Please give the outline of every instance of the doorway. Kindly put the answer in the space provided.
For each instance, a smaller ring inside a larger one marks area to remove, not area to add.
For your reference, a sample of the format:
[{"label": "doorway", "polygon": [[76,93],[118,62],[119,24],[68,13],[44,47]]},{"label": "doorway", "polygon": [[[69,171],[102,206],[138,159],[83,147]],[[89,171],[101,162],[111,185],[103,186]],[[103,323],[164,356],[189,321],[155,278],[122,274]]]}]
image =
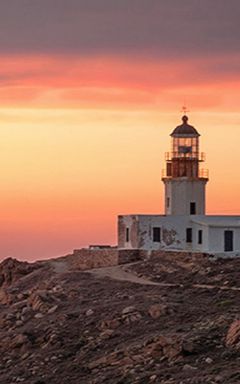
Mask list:
[{"label": "doorway", "polygon": [[227,231],[224,231],[224,251],[227,252],[232,252],[233,250],[233,231],[229,230],[225,230]]}]

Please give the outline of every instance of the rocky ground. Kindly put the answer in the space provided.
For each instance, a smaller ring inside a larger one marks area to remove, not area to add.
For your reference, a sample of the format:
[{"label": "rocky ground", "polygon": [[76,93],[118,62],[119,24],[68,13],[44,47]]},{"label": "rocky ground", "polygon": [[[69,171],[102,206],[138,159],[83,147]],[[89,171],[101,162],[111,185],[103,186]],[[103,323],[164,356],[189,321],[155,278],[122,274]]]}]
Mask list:
[{"label": "rocky ground", "polygon": [[206,257],[192,259],[189,255],[173,258],[170,253],[164,257],[127,265],[84,272],[74,269],[71,257],[29,264],[6,258],[0,265],[0,383],[55,384],[145,383],[184,384],[217,383],[232,384],[240,383],[240,320],[238,320],[240,312],[240,260],[210,260]]}]

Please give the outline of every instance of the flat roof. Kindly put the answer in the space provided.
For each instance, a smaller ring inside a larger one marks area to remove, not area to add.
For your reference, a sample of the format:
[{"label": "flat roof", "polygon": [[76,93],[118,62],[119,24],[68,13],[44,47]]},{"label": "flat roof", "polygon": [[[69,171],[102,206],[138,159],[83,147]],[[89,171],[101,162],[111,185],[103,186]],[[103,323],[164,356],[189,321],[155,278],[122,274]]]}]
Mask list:
[{"label": "flat roof", "polygon": [[129,214],[125,215],[119,215],[119,217],[137,217],[141,218],[142,217],[157,218],[176,219],[176,218],[180,219],[181,217],[185,219],[189,219],[192,223],[195,223],[201,225],[217,227],[240,227],[240,215],[185,215],[174,215],[154,214]]},{"label": "flat roof", "polygon": [[229,215],[231,216],[225,215],[200,215],[202,216],[197,216],[191,217],[191,221],[194,223],[202,225],[218,227],[240,227],[240,214],[239,216]]}]

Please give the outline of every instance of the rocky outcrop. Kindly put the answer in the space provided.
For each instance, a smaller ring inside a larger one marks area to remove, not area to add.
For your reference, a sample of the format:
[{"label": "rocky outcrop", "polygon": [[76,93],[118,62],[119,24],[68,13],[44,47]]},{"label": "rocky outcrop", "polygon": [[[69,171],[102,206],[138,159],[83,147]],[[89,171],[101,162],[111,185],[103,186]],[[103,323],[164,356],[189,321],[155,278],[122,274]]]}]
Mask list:
[{"label": "rocky outcrop", "polygon": [[36,269],[36,265],[27,263],[28,262],[21,262],[15,259],[11,258],[6,258],[0,265],[0,287],[9,287],[12,283],[16,281],[22,277],[30,273],[35,269]]},{"label": "rocky outcrop", "polygon": [[[109,276],[105,278],[103,272],[100,277],[73,268],[72,255],[68,264],[68,258],[62,258],[59,262],[53,261],[31,264],[7,260],[0,267],[4,280],[2,285],[0,309],[0,382],[6,384],[24,383],[31,384],[70,384],[84,383],[89,384],[134,384],[149,383],[172,384],[236,384],[240,380],[238,359],[240,338],[240,320],[233,321],[239,309],[238,277],[240,269],[240,265],[229,260],[218,262],[209,262],[204,259],[192,260],[188,257],[175,260],[165,257],[161,264],[160,259],[148,260],[123,267],[134,277],[141,274],[143,279],[115,280]],[[211,279],[223,284],[224,290],[216,287],[208,288],[208,284]],[[149,278],[159,283],[154,285],[145,285],[143,280]],[[117,275],[121,272],[121,267],[117,266]]]},{"label": "rocky outcrop", "polygon": [[235,320],[231,325],[227,333],[226,338],[226,346],[228,347],[232,347],[236,348],[240,350],[240,320]]}]

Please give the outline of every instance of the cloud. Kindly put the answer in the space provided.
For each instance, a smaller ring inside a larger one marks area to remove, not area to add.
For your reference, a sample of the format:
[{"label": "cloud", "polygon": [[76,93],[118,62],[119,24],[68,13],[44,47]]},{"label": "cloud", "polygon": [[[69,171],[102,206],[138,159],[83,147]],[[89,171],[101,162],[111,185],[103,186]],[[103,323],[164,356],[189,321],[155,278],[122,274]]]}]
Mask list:
[{"label": "cloud", "polygon": [[227,2],[223,0],[170,0],[166,1],[152,0],[123,0],[119,1],[111,0],[43,0],[39,1],[25,0],[8,0],[0,3],[0,51],[7,53],[74,53],[81,56],[92,54],[124,54],[132,56],[136,54],[151,55],[162,57],[175,57],[194,56],[206,54],[211,55],[222,52],[234,52],[238,50],[240,36],[239,21],[240,5],[239,0],[231,0]]},{"label": "cloud", "polygon": [[239,61],[239,55],[214,57],[216,58],[163,60],[158,58],[152,59],[144,59],[140,56],[133,58],[125,58],[117,56],[92,56],[80,58],[76,55],[70,56],[27,55],[25,56],[0,56],[0,94],[1,106],[13,107],[74,108],[144,108],[148,109],[169,107],[178,105],[183,102],[184,96],[191,100],[191,104],[200,107],[222,107],[227,101],[227,105],[231,104],[231,109],[236,109],[240,90]]}]

